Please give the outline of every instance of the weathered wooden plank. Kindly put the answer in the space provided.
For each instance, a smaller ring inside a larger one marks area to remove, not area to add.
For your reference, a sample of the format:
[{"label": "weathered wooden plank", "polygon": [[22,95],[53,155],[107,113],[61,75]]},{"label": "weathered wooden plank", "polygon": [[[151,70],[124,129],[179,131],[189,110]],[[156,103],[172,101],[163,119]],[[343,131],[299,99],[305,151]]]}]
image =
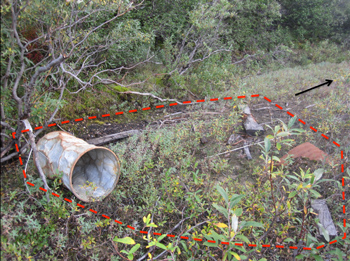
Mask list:
[{"label": "weathered wooden plank", "polygon": [[123,132],[107,135],[106,136],[88,140],[86,142],[90,144],[97,145],[101,145],[115,141],[120,139],[129,137],[140,133],[140,131],[138,130],[131,130]]}]

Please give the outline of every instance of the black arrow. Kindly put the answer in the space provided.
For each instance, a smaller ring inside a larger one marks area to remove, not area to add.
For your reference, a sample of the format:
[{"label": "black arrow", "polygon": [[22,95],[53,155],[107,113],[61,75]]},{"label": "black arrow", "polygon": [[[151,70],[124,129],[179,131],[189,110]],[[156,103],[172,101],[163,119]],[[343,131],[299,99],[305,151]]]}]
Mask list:
[{"label": "black arrow", "polygon": [[318,88],[322,86],[327,84],[329,87],[330,85],[333,81],[334,80],[330,80],[326,79],[325,81],[327,82],[324,83],[319,85],[303,91],[295,94],[295,96],[299,95],[306,92],[311,91],[313,89]]}]

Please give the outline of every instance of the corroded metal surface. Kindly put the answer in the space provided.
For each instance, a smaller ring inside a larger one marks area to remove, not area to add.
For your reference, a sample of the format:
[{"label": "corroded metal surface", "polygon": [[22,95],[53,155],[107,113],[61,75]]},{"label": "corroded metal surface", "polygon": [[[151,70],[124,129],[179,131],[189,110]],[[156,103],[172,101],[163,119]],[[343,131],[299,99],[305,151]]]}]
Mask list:
[{"label": "corroded metal surface", "polygon": [[52,178],[59,174],[63,173],[62,180],[64,184],[76,197],[85,202],[102,199],[112,192],[118,181],[120,173],[120,163],[118,157],[109,149],[89,144],[83,140],[75,137],[66,132],[56,131],[46,135],[38,141],[37,145],[39,153],[39,162],[46,176]]}]

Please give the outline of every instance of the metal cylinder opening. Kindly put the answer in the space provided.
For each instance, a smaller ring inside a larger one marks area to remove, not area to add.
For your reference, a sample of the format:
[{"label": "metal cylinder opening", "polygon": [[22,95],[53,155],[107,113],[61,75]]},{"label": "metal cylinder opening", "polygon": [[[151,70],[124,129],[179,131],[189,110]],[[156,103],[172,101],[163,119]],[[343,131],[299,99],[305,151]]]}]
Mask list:
[{"label": "metal cylinder opening", "polygon": [[99,198],[109,194],[113,189],[116,183],[117,179],[114,168],[116,164],[115,159],[115,155],[108,150],[100,148],[96,148],[89,151],[80,157],[73,168],[72,179],[72,186],[74,191],[75,189],[75,194],[77,194],[82,198]]},{"label": "metal cylinder opening", "polygon": [[46,176],[53,178],[62,172],[62,180],[64,184],[76,197],[85,202],[103,199],[113,191],[118,181],[120,173],[120,165],[118,157],[109,149],[89,144],[83,140],[61,131],[56,131],[46,135],[38,141],[37,145],[39,153],[39,162]]}]

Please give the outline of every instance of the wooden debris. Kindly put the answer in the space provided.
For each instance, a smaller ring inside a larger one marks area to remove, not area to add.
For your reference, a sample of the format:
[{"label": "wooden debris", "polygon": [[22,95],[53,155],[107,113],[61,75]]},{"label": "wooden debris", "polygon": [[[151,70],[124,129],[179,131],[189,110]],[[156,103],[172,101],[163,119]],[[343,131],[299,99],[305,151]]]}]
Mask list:
[{"label": "wooden debris", "polygon": [[245,147],[249,147],[255,145],[264,143],[264,141],[260,141],[262,142],[252,143],[252,144],[237,148],[224,152],[209,156],[205,157],[208,158],[209,158],[221,155],[226,154],[230,152],[237,151],[243,149]]},{"label": "wooden debris", "polygon": [[249,161],[250,159],[251,161],[252,157],[249,150],[248,143],[247,141],[244,141],[244,145],[245,145],[243,149]]},{"label": "wooden debris", "polygon": [[285,160],[289,154],[292,158],[297,158],[302,157],[307,158],[311,160],[322,161],[325,159],[328,164],[331,164],[331,159],[329,155],[312,144],[308,142],[299,145],[291,150],[285,155],[279,160],[281,160],[279,164],[277,165],[281,165],[285,164]]},{"label": "wooden debris", "polygon": [[106,136],[88,140],[86,142],[90,144],[97,145],[102,145],[108,143],[110,143],[117,140],[138,134],[141,132],[137,130],[130,130],[128,131],[127,131],[119,133],[107,135]]},{"label": "wooden debris", "polygon": [[[311,203],[312,208],[317,212],[319,221],[326,230],[330,236],[337,236],[338,234],[337,232],[333,221],[325,199],[321,199],[319,200],[313,200]],[[319,227],[320,234],[323,235],[321,228]]]},{"label": "wooden debris", "polygon": [[241,136],[236,134],[232,134],[229,138],[229,140],[227,142],[228,145],[230,145],[234,144],[237,140],[242,138]]},{"label": "wooden debris", "polygon": [[244,117],[244,122],[243,124],[247,134],[251,136],[257,136],[262,135],[264,134],[264,130],[263,126],[257,123],[257,122],[252,115],[248,106],[247,106],[243,109]]}]

